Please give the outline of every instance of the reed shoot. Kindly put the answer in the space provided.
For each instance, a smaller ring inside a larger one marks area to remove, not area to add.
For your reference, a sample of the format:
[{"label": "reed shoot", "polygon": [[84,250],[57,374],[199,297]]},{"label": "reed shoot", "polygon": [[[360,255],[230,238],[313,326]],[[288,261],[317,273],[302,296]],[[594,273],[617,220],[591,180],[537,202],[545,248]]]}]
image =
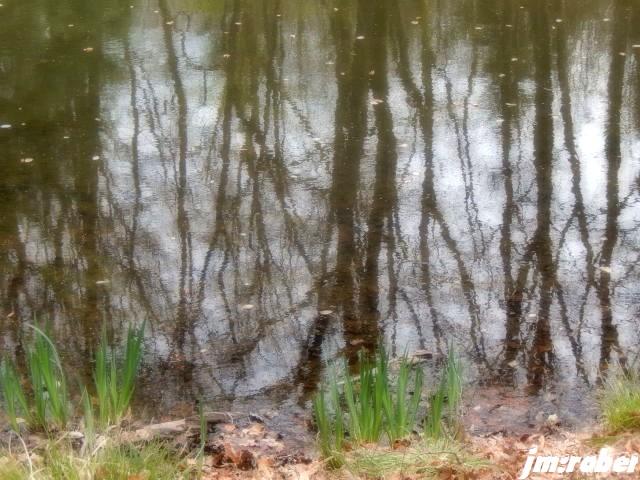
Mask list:
[{"label": "reed shoot", "polygon": [[456,428],[462,397],[462,368],[460,360],[451,346],[450,347],[446,365],[437,389],[431,398],[430,405],[425,423],[425,435],[430,438],[435,439],[441,438],[445,433],[443,427],[447,426],[446,421],[451,429]]},{"label": "reed shoot", "polygon": [[[418,410],[422,394],[423,382],[423,373],[421,368],[412,366],[407,357],[402,357],[396,383],[395,390],[387,389],[387,394],[385,397],[384,408],[386,423],[386,430],[390,443],[398,440],[410,434],[415,424]],[[413,383],[410,382],[413,371]]]},{"label": "reed shoot", "polygon": [[0,367],[0,386],[4,399],[6,412],[11,427],[15,432],[19,431],[18,420],[19,416],[28,417],[29,413],[29,408],[24,390],[12,362],[5,360]]},{"label": "reed shoot", "polygon": [[27,353],[27,359],[33,398],[33,406],[32,413],[29,417],[33,425],[48,431],[50,427],[50,420],[58,429],[64,429],[69,419],[70,413],[70,403],[65,376],[58,353],[54,345],[45,332],[33,325],[27,325],[35,331],[35,336],[32,344]]},{"label": "reed shoot", "polygon": [[[418,414],[422,398],[424,378],[423,370],[405,356],[400,358],[397,372],[392,374],[389,357],[382,347],[376,355],[370,356],[362,352],[359,354],[356,377],[351,377],[345,365],[338,374],[333,369],[329,377],[328,385],[322,386],[313,401],[314,416],[318,431],[318,442],[321,453],[331,466],[340,466],[344,461],[344,456],[341,452],[348,443],[350,449],[368,444],[379,443],[385,434],[391,444],[412,434],[418,422]],[[457,427],[462,395],[462,364],[451,347],[450,352],[436,390],[430,400],[425,421],[425,436],[431,440],[452,437],[449,433]]]},{"label": "reed shoot", "polygon": [[135,388],[135,383],[142,357],[144,325],[138,329],[129,326],[123,361],[119,365],[114,350],[109,351],[105,332],[103,331],[101,342],[96,355],[94,378],[98,403],[100,424],[104,427],[111,424],[118,424],[128,410]]},{"label": "reed shoot", "polygon": [[86,387],[84,387],[82,397],[83,416],[84,430],[84,435],[86,440],[86,444],[90,449],[95,442],[96,435],[95,420],[93,406],[89,394]]}]

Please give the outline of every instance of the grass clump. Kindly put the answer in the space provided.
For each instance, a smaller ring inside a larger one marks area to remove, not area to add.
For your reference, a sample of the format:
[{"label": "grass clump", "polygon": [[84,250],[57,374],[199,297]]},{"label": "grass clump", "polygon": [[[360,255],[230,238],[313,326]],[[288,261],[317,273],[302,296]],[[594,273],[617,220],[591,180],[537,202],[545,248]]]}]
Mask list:
[{"label": "grass clump", "polygon": [[416,442],[409,447],[395,450],[380,447],[358,448],[348,453],[345,458],[344,468],[352,474],[360,478],[393,478],[398,472],[402,472],[403,478],[415,478],[437,479],[442,478],[442,472],[447,472],[447,478],[473,478],[474,473],[489,468],[490,462],[470,454],[460,443],[447,439]]},{"label": "grass clump", "polygon": [[333,368],[328,387],[320,391],[314,399],[313,404],[316,421],[320,449],[325,458],[337,459],[337,454],[344,446],[346,432],[348,432],[350,443],[358,445],[379,442],[385,434],[390,443],[410,434],[414,426],[422,391],[423,377],[422,369],[414,365],[404,356],[400,361],[399,372],[395,383],[391,377],[389,369],[389,357],[382,347],[376,355],[370,356],[363,352],[359,353],[356,377],[352,377],[344,366],[340,374]]},{"label": "grass clump", "polygon": [[344,441],[344,425],[343,414],[338,386],[338,378],[334,369],[332,370],[329,390],[329,405],[327,405],[327,397],[324,392],[319,391],[313,399],[313,406],[314,416],[318,430],[318,443],[320,452],[323,457],[331,467],[338,467],[343,463],[341,452]]},{"label": "grass clump", "polygon": [[[313,401],[314,416],[318,430],[318,441],[321,454],[331,467],[342,466],[353,454],[344,451],[357,451],[361,445],[379,444],[383,439],[392,446],[400,440],[411,436],[416,429],[423,390],[424,375],[422,369],[413,363],[405,356],[400,359],[397,371],[391,372],[389,356],[381,347],[376,355],[371,356],[361,352],[358,357],[357,372],[353,378],[344,366],[339,375],[333,369],[327,384],[320,389]],[[440,440],[451,432],[450,424],[457,420],[462,394],[462,371],[460,361],[451,349],[441,380],[428,408],[425,423],[425,436],[432,441]]]},{"label": "grass clump", "polygon": [[[26,350],[26,380],[20,377],[12,361],[5,358],[0,365],[0,388],[4,401],[4,408],[11,427],[16,432],[20,431],[19,419],[24,418],[31,429],[49,433],[66,429],[72,414],[72,408],[66,378],[57,349],[47,334],[36,326],[28,325],[34,332],[33,340]],[[85,428],[90,436],[94,436],[97,425],[102,428],[119,423],[128,410],[132,399],[143,352],[144,325],[139,328],[129,327],[123,354],[118,356],[114,350],[108,350],[105,333],[96,354],[96,365],[94,371],[94,380],[97,397],[98,417],[95,421],[92,402],[86,387],[81,386]]]},{"label": "grass clump", "polygon": [[110,443],[97,451],[89,454],[81,454],[65,441],[57,440],[48,443],[30,454],[31,463],[10,455],[4,456],[0,461],[0,478],[20,480],[29,478],[31,480],[81,480],[94,478],[104,480],[127,480],[135,478],[166,480],[192,479],[196,473],[194,467],[187,465],[183,457],[165,444],[158,442],[152,442],[140,445],[121,445]]},{"label": "grass clump", "polygon": [[30,424],[48,431],[51,423],[58,429],[64,429],[69,419],[70,413],[70,404],[66,380],[57,350],[48,336],[37,327],[29,325],[35,332],[34,342],[28,352],[27,358],[34,407],[30,416]]},{"label": "grass clump", "polygon": [[448,428],[455,431],[462,398],[462,365],[454,350],[451,347],[440,382],[436,391],[431,398],[430,404],[425,421],[425,436],[432,439],[441,439],[444,433],[443,429]]},{"label": "grass clump", "polygon": [[[389,382],[387,377],[388,373],[388,359],[385,353],[381,352],[372,359],[361,351],[359,355],[359,375],[355,381],[348,373],[344,375],[344,395],[348,411],[349,422],[348,427],[352,441],[359,444],[377,442],[383,433],[384,400],[388,394]],[[337,378],[333,378],[332,390],[337,390]]]},{"label": "grass clump", "polygon": [[99,348],[96,354],[94,374],[94,380],[98,404],[100,426],[105,427],[111,424],[118,424],[129,407],[134,391],[137,376],[142,357],[143,335],[144,325],[139,328],[129,327],[128,331],[123,360],[119,365],[115,351],[109,349],[107,345],[106,332],[103,332]]},{"label": "grass clump", "polygon": [[[350,375],[344,375],[344,394],[349,420],[348,427],[351,440],[358,444],[378,442],[385,433],[390,443],[410,434],[413,428],[422,392],[423,374],[420,368],[411,364],[406,356],[401,358],[398,374],[394,381],[389,370],[389,357],[384,349],[380,348],[378,353],[372,358],[360,351],[358,365],[359,373],[355,380]],[[334,376],[331,388],[334,407],[339,407],[338,378]],[[408,392],[411,385],[412,391]]]},{"label": "grass clump", "polygon": [[29,469],[21,464],[15,459],[7,455],[2,455],[4,456],[0,456],[0,477],[4,480],[22,480],[29,477]]},{"label": "grass clump", "polygon": [[14,364],[8,359],[4,359],[0,368],[0,388],[2,389],[7,417],[12,428],[19,431],[18,418],[24,418],[31,428],[47,431],[54,429],[60,430],[65,428],[70,418],[71,410],[66,378],[56,348],[46,333],[36,326],[28,325],[34,332],[33,342],[27,347],[26,355],[30,396],[25,390],[15,368]]},{"label": "grass clump", "polygon": [[[390,443],[410,435],[415,424],[422,392],[423,388],[423,373],[422,369],[411,364],[406,357],[401,357],[399,371],[397,378],[396,389],[386,388],[386,394],[384,397],[384,407],[386,422],[386,430]],[[388,378],[388,372],[384,375]]]},{"label": "grass clump", "polygon": [[640,375],[634,371],[619,371],[611,376],[604,386],[600,399],[600,406],[605,424],[607,428],[614,432],[640,431]]},{"label": "grass clump", "polygon": [[105,450],[97,459],[94,470],[100,477],[106,480],[115,480],[137,478],[135,477],[163,480],[172,480],[192,478],[193,473],[184,460],[178,453],[161,443],[155,442],[138,447],[128,446],[117,446]]}]

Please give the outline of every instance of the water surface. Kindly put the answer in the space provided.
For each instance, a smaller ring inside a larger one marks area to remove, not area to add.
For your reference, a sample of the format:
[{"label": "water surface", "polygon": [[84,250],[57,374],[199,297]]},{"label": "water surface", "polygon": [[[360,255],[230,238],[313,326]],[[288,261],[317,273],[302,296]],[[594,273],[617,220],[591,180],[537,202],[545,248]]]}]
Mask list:
[{"label": "water surface", "polygon": [[632,361],[638,353],[640,281],[640,6],[631,0],[555,1],[309,0],[93,0],[3,0],[0,15],[0,340],[3,352],[23,358],[24,323],[48,317],[69,367],[89,379],[91,350],[104,324],[115,343],[128,323],[147,321],[146,360],[138,403],[161,412],[202,398],[223,408],[280,408],[304,404],[324,372],[324,363],[342,353],[352,360],[359,348],[373,348],[380,337],[394,354],[421,349],[441,355],[451,340],[465,355],[469,380],[578,417],[610,363]]}]

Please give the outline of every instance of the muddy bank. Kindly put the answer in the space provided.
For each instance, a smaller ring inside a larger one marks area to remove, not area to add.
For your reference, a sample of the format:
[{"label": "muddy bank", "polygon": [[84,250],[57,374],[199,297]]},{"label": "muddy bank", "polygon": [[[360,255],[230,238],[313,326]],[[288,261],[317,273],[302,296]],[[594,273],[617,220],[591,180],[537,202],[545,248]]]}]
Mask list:
[{"label": "muddy bank", "polygon": [[[466,479],[487,480],[511,480],[518,478],[534,447],[537,455],[573,455],[583,457],[596,454],[606,445],[612,455],[630,455],[640,453],[640,435],[631,433],[610,435],[593,420],[590,426],[572,430],[564,426],[561,418],[554,414],[538,416],[537,423],[517,423],[518,405],[514,403],[512,420],[501,423],[507,416],[490,417],[493,413],[507,407],[508,397],[502,397],[499,406],[487,404],[493,390],[479,390],[469,395],[477,408],[467,409],[463,417],[464,426],[455,442],[438,443],[439,448],[426,447],[421,436],[413,435],[391,446],[370,444],[345,451],[345,464],[339,469],[328,468],[328,464],[320,458],[316,442],[316,434],[309,414],[296,416],[295,428],[281,429],[278,416],[238,412],[207,412],[150,424],[134,421],[125,421],[120,428],[105,432],[94,445],[119,444],[134,448],[154,442],[160,442],[178,454],[184,471],[188,470],[203,479],[269,479],[278,480],[307,479],[311,480],[377,478],[401,479],[436,478],[440,480]],[[371,475],[372,466],[362,462],[363,455],[377,455],[378,460],[388,455],[391,466],[400,459],[414,459],[384,473]],[[23,436],[24,449],[36,465],[49,440],[37,434]],[[55,443],[69,441],[75,451],[82,451],[85,438],[81,432],[59,432]],[[19,444],[15,436],[5,431],[0,438],[5,453]],[[532,480],[554,478],[550,473],[529,475]],[[126,478],[147,479],[144,471]],[[578,471],[562,478],[583,478]],[[589,478],[610,478],[592,474]],[[201,441],[201,432],[206,432],[205,441]]]}]

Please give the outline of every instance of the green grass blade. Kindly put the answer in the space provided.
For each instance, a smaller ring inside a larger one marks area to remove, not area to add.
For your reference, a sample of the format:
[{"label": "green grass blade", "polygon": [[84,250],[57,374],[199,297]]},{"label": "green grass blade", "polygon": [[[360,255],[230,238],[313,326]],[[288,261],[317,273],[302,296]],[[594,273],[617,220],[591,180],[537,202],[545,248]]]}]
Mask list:
[{"label": "green grass blade", "polygon": [[132,400],[143,353],[144,324],[139,328],[129,327],[124,352],[124,357],[120,365],[118,364],[116,352],[108,349],[106,331],[103,329],[100,345],[96,353],[94,379],[98,401],[100,423],[103,428],[111,424],[118,424],[127,411]]},{"label": "green grass blade", "polygon": [[338,377],[335,369],[332,369],[331,378],[331,385],[330,392],[331,404],[334,414],[334,446],[335,450],[342,450],[344,439],[344,428],[343,415],[338,384]]},{"label": "green grass blade", "polygon": [[29,415],[29,408],[24,390],[12,362],[5,360],[0,367],[0,386],[5,402],[5,409],[12,429],[17,432],[19,431],[17,419],[21,415],[28,419]]},{"label": "green grass blade", "polygon": [[83,414],[84,432],[86,445],[90,447],[95,443],[96,433],[95,422],[95,418],[93,408],[89,394],[86,388],[84,386],[82,397]]},{"label": "green grass blade", "polygon": [[318,429],[318,434],[320,450],[323,457],[327,458],[331,457],[333,450],[331,444],[331,429],[327,412],[324,393],[320,391],[314,396],[313,403],[315,421]]},{"label": "green grass blade", "polygon": [[46,430],[50,429],[48,422],[50,416],[56,427],[60,429],[64,429],[70,417],[70,404],[65,376],[57,350],[47,334],[37,326],[27,324],[35,331],[35,337],[27,355],[34,399],[35,411],[33,418],[38,426]]}]

